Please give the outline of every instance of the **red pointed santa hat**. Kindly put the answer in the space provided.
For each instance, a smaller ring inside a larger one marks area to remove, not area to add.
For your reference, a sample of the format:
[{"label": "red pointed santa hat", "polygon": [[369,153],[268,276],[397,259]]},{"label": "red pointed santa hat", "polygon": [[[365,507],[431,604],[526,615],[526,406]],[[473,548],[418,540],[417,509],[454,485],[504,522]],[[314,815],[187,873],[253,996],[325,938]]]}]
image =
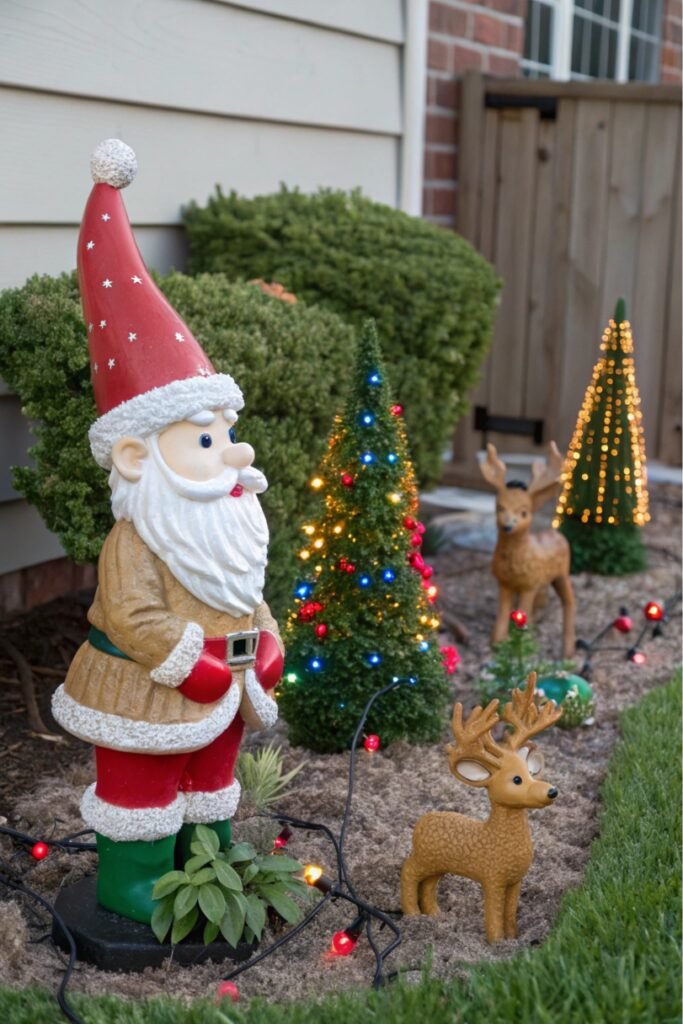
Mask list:
[{"label": "red pointed santa hat", "polygon": [[120,193],[134,178],[138,164],[133,150],[118,139],[102,141],[91,157],[91,172],[95,182],[84,212],[78,244],[78,272],[82,305],[88,332],[91,368],[98,418],[89,430],[90,447],[99,465],[111,469],[111,449],[116,440],[125,436],[144,437],[206,409],[242,409],[244,396],[231,376],[217,373],[195,337],[152,281],[136,244]]}]

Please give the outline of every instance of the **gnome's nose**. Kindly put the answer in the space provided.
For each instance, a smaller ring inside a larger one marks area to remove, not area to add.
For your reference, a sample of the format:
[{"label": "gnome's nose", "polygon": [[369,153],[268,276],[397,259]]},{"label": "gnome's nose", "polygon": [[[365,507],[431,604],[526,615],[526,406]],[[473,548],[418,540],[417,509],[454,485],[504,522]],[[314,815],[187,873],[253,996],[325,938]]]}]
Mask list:
[{"label": "gnome's nose", "polygon": [[222,458],[225,465],[235,469],[243,469],[252,465],[255,457],[255,452],[251,445],[241,442],[236,444],[232,444],[226,447],[222,454]]}]

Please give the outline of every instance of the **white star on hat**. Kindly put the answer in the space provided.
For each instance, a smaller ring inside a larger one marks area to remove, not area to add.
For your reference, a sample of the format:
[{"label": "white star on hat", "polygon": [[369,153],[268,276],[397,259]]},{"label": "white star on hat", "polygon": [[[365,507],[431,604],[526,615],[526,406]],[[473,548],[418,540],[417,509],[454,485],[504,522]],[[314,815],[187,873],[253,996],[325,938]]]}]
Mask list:
[{"label": "white star on hat", "polygon": [[110,370],[111,369],[115,366],[115,362],[116,362],[114,358],[110,358],[108,362],[108,366]]},{"label": "white star on hat", "polygon": [[87,243],[86,247],[88,250],[92,250],[95,246],[95,242],[91,240]]},{"label": "white star on hat", "polygon": [[111,219],[109,214],[108,213],[104,213],[101,215],[101,219],[106,222],[110,220]]},{"label": "white star on hat", "polygon": [[111,288],[113,284],[113,283],[110,279],[106,279],[102,281],[102,286],[105,288]]},{"label": "white star on hat", "polygon": [[130,332],[128,336],[128,341],[131,342],[137,340],[137,334],[134,332]]},{"label": "white star on hat", "polygon": [[107,326],[107,321],[103,319],[103,320],[100,321],[99,326],[101,328],[103,328]]},{"label": "white star on hat", "polygon": [[140,284],[142,283],[142,279],[138,276],[134,274],[131,278],[132,283],[135,284]]}]

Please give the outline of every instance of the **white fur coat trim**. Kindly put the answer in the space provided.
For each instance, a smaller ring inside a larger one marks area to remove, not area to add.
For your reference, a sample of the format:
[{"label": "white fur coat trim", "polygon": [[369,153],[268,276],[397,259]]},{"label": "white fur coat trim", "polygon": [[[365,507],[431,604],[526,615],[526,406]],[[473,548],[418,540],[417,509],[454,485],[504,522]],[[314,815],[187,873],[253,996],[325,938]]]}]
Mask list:
[{"label": "white fur coat trim", "polygon": [[81,802],[80,809],[84,821],[90,828],[114,841],[153,841],[176,834],[182,826],[185,806],[185,796],[179,793],[173,802],[163,807],[139,808],[125,808],[105,801],[96,795],[94,783],[86,789]]},{"label": "white fur coat trim", "polygon": [[262,728],[272,728],[278,720],[278,704],[262,687],[258,681],[254,671],[250,669],[245,672],[245,691],[251,703],[253,710],[260,720]]},{"label": "white fur coat trim", "polygon": [[162,664],[150,672],[151,677],[155,682],[174,688],[180,685],[188,676],[201,656],[203,650],[204,632],[201,626],[193,622],[188,622],[180,640]]},{"label": "white fur coat trim", "polygon": [[176,753],[193,751],[204,747],[227,729],[238,711],[241,694],[240,686],[233,684],[221,702],[202,721],[181,723],[151,723],[128,719],[121,716],[99,711],[80,704],[66,693],[62,684],[55,693],[52,700],[53,716],[64,729],[89,743],[123,751],[150,753]]},{"label": "white fur coat trim", "polygon": [[143,438],[175,423],[186,419],[205,409],[228,408],[239,411],[244,405],[242,392],[231,376],[226,374],[215,374],[207,376],[198,376],[177,380],[158,388],[153,388],[118,405],[97,419],[90,428],[89,437],[92,454],[104,469],[112,468],[111,452],[113,444],[120,438],[128,436]]},{"label": "white fur coat trim", "polygon": [[184,814],[184,821],[197,824],[201,823],[206,824],[226,820],[233,817],[238,807],[241,791],[240,783],[236,780],[229,786],[213,792],[188,792],[184,793],[186,804]]}]

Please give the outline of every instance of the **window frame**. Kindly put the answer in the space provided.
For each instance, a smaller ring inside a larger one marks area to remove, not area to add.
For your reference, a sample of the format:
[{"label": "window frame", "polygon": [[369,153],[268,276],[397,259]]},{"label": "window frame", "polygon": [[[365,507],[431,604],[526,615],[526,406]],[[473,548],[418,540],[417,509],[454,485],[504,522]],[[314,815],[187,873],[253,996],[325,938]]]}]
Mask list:
[{"label": "window frame", "polygon": [[[548,66],[534,59],[521,57],[521,70],[534,72],[533,77],[548,77],[558,81],[581,80],[591,80],[591,77],[571,70],[574,18],[577,8],[575,0],[537,0],[541,3],[553,9],[554,13],[551,37],[551,58]],[[633,0],[621,0],[617,32],[617,45],[615,75],[612,81],[621,82],[629,82],[630,45],[632,38],[656,41],[661,46],[661,25],[659,34],[656,38],[632,26],[633,8]],[[587,21],[602,23],[600,16],[591,17],[592,12],[578,8]]]}]

